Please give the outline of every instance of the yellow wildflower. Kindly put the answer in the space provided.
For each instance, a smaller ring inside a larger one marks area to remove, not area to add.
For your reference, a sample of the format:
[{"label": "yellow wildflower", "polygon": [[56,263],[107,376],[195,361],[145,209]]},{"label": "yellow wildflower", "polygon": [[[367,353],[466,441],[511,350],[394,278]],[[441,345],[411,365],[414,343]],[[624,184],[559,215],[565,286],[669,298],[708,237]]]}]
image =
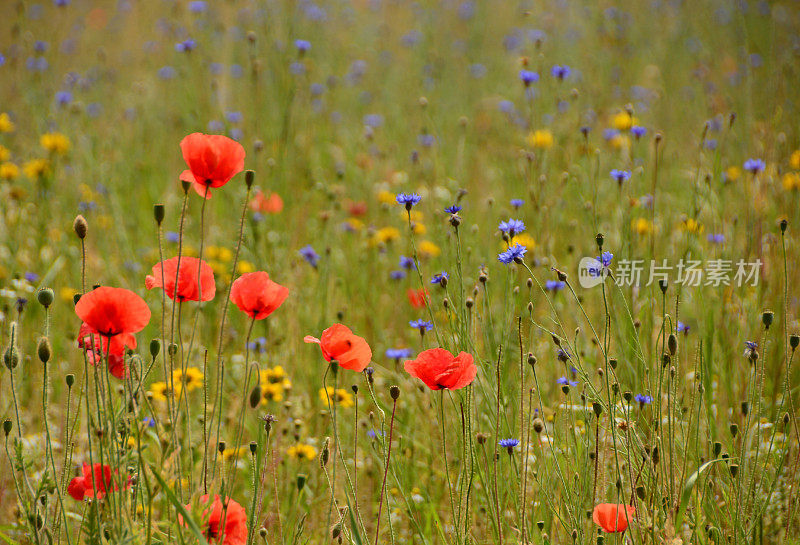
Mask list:
[{"label": "yellow wildflower", "polygon": [[179,384],[189,392],[202,387],[204,382],[204,376],[201,370],[197,367],[188,367],[185,373],[179,369],[173,370],[173,382],[175,383],[177,389]]},{"label": "yellow wildflower", "polygon": [[800,174],[793,172],[787,172],[782,178],[783,188],[788,191],[800,189]]},{"label": "yellow wildflower", "polygon": [[2,112],[4,113],[0,113],[0,133],[7,133],[15,131],[15,124],[11,119],[8,113]]},{"label": "yellow wildflower", "polygon": [[337,404],[341,407],[345,408],[354,406],[354,402],[352,394],[351,394],[344,389],[338,389],[334,391],[333,387],[328,386],[327,388],[320,389],[319,392],[320,399],[327,404],[330,401]]},{"label": "yellow wildflower", "polygon": [[351,217],[346,220],[345,223],[351,230],[356,231],[363,229],[364,224],[361,220]]},{"label": "yellow wildflower", "polygon": [[734,182],[740,178],[741,174],[741,169],[737,166],[730,166],[725,170],[724,177],[726,181]]},{"label": "yellow wildflower", "polygon": [[436,257],[441,254],[441,249],[436,244],[428,240],[424,240],[419,243],[418,247],[418,251],[421,258],[425,258]]},{"label": "yellow wildflower", "polygon": [[283,392],[284,390],[281,384],[267,383],[266,384],[262,383],[260,386],[262,395],[261,404],[267,404],[267,402],[272,401],[278,402],[283,400]]},{"label": "yellow wildflower", "polygon": [[[156,382],[151,385],[149,392],[151,395],[153,400],[160,401],[166,401],[168,396],[172,396],[173,394],[168,384],[164,382]],[[179,397],[181,390],[181,383],[175,383],[175,394]]]},{"label": "yellow wildflower", "polygon": [[20,169],[16,164],[9,162],[5,162],[0,165],[0,179],[7,180],[13,180],[19,177]]},{"label": "yellow wildflower", "polygon": [[287,454],[292,458],[296,459],[300,459],[313,460],[316,456],[316,450],[313,446],[306,444],[300,444],[290,446],[287,450]]},{"label": "yellow wildflower", "polygon": [[800,170],[800,149],[794,151],[791,155],[789,160],[789,164],[791,168],[796,170]]},{"label": "yellow wildflower", "polygon": [[34,179],[38,179],[49,173],[49,162],[45,159],[33,159],[26,162],[23,166],[23,171],[28,178]]},{"label": "yellow wildflower", "polygon": [[[536,247],[536,243],[533,237],[527,233],[522,233],[518,235],[515,235],[513,239],[513,243],[518,244],[525,246],[529,251]],[[503,247],[505,248],[505,243],[503,243]]]},{"label": "yellow wildflower", "polygon": [[686,218],[682,223],[681,227],[685,232],[690,233],[697,234],[702,232],[704,228],[701,224],[692,218]]},{"label": "yellow wildflower", "polygon": [[618,130],[623,131],[627,131],[634,125],[638,123],[638,120],[626,111],[622,111],[615,115],[612,119],[612,126]]},{"label": "yellow wildflower", "polygon": [[530,147],[542,149],[550,149],[553,145],[554,139],[552,134],[549,130],[544,129],[540,130],[537,130],[529,134],[526,140],[527,143]]},{"label": "yellow wildflower", "polygon": [[412,226],[413,233],[417,235],[424,236],[427,231],[427,229],[425,225],[421,223],[413,223]]},{"label": "yellow wildflower", "polygon": [[255,271],[255,265],[249,261],[241,260],[237,265],[237,270],[239,274],[243,274],[250,273]]},{"label": "yellow wildflower", "polygon": [[396,203],[396,194],[384,190],[379,192],[377,197],[379,202],[383,204],[392,204]]},{"label": "yellow wildflower", "polygon": [[10,157],[11,154],[9,149],[1,145],[0,146],[0,162],[2,162],[7,161]]},{"label": "yellow wildflower", "polygon": [[632,220],[631,225],[634,232],[640,235],[644,235],[649,234],[652,230],[652,226],[651,222],[644,218],[639,218]]},{"label": "yellow wildflower", "polygon": [[376,245],[378,244],[391,242],[400,238],[400,232],[397,228],[389,226],[377,230],[373,236],[372,240],[372,244]]},{"label": "yellow wildflower", "polygon": [[67,154],[70,148],[70,139],[61,133],[55,132],[41,134],[40,141],[41,146],[49,152],[61,155]]},{"label": "yellow wildflower", "polygon": [[68,287],[62,287],[59,291],[59,295],[63,302],[72,303],[74,299],[74,295],[79,292],[76,289]]}]

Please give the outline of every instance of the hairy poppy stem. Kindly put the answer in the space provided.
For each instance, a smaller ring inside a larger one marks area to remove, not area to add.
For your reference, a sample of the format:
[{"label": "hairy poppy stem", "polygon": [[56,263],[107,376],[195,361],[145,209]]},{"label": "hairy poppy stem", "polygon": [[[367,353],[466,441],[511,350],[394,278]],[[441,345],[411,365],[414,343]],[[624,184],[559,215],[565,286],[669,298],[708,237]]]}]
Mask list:
[{"label": "hairy poppy stem", "polygon": [[389,427],[389,432],[387,452],[386,462],[382,482],[381,492],[379,498],[379,507],[376,522],[375,544],[377,545],[378,543],[382,507],[385,494],[386,482],[389,468],[392,446],[393,425],[396,411],[397,400],[393,398],[393,404]]}]

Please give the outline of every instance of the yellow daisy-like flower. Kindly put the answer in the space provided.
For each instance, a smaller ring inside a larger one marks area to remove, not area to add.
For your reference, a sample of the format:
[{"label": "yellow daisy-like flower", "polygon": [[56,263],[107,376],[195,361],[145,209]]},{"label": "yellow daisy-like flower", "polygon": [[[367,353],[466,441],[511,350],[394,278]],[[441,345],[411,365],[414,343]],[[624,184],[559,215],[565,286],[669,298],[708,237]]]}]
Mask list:
[{"label": "yellow daisy-like flower", "polygon": [[237,270],[239,274],[243,274],[250,273],[255,271],[255,265],[251,262],[243,260],[237,263]]},{"label": "yellow daisy-like flower", "polygon": [[[514,236],[513,241],[514,244],[519,244],[525,246],[529,251],[536,247],[536,243],[533,237],[527,233],[523,233]],[[505,250],[506,245],[504,241],[502,245]]]},{"label": "yellow daisy-like flower", "polygon": [[736,166],[731,166],[726,169],[724,173],[724,177],[726,181],[733,182],[737,180],[741,177],[742,172],[740,167]]},{"label": "yellow daisy-like flower", "polygon": [[[166,401],[168,396],[172,396],[173,394],[169,386],[166,382],[156,382],[151,385],[149,392],[151,395],[153,400],[160,401]],[[175,395],[179,396],[181,391],[181,384],[177,381],[175,384]]]},{"label": "yellow daisy-like flower", "polygon": [[20,169],[16,164],[9,162],[5,162],[0,165],[0,179],[7,180],[14,180],[18,178],[20,173]]},{"label": "yellow daisy-like flower", "polygon": [[287,455],[295,459],[304,460],[313,460],[316,456],[317,453],[315,448],[311,445],[305,444],[300,443],[300,444],[290,446],[287,450]]},{"label": "yellow daisy-like flower", "polygon": [[698,234],[702,232],[704,228],[701,224],[692,218],[687,218],[682,222],[681,229],[688,233]]},{"label": "yellow daisy-like flower", "polygon": [[638,120],[627,112],[623,111],[614,116],[612,119],[612,126],[618,130],[623,131],[629,130],[632,126],[638,123]]},{"label": "yellow daisy-like flower", "polygon": [[7,161],[10,157],[11,153],[9,149],[1,145],[0,146],[0,162],[2,162]]},{"label": "yellow daisy-like flower", "polygon": [[541,149],[548,149],[553,146],[554,140],[552,133],[549,130],[543,129],[541,130],[537,130],[531,133],[527,136],[526,141],[529,147]]},{"label": "yellow daisy-like flower", "polygon": [[279,365],[274,367],[261,370],[260,373],[260,381],[263,385],[263,383],[281,383],[285,381],[288,376],[286,372],[282,366]]},{"label": "yellow daisy-like flower", "polygon": [[441,249],[436,244],[428,240],[424,240],[419,243],[418,247],[418,251],[421,258],[427,258],[436,257],[441,254]]},{"label": "yellow daisy-like flower", "polygon": [[414,234],[422,236],[426,234],[427,230],[426,226],[424,224],[420,223],[413,223],[412,226],[412,230]]},{"label": "yellow daisy-like flower", "polygon": [[358,231],[364,228],[364,223],[357,218],[350,217],[345,222],[350,229],[354,231]]},{"label": "yellow daisy-like flower", "polygon": [[41,134],[40,141],[41,146],[49,152],[64,156],[69,150],[71,145],[69,138],[61,133],[55,132]]},{"label": "yellow daisy-like flower", "polygon": [[609,140],[609,144],[615,149],[628,149],[630,146],[630,138],[626,135],[619,134],[613,137]]},{"label": "yellow daisy-like flower", "polygon": [[379,192],[377,196],[379,202],[383,204],[392,204],[396,203],[396,194],[384,190]]},{"label": "yellow daisy-like flower", "polygon": [[202,387],[204,382],[204,376],[201,370],[197,367],[188,367],[185,373],[179,369],[173,371],[173,381],[178,389],[178,384],[186,388],[187,392],[190,392]]},{"label": "yellow daisy-like flower", "polygon": [[14,123],[11,119],[8,113],[4,112],[0,114],[0,133],[9,133],[14,131],[16,127]]},{"label": "yellow daisy-like flower", "polygon": [[261,404],[264,405],[271,401],[279,402],[283,400],[283,395],[284,389],[282,384],[276,383],[262,383],[260,386],[262,395]]},{"label": "yellow daisy-like flower", "polygon": [[652,230],[652,223],[648,220],[644,218],[639,218],[632,220],[631,225],[634,232],[640,235],[644,235],[649,234]]},{"label": "yellow daisy-like flower", "polygon": [[49,173],[50,168],[47,159],[43,159],[33,159],[26,162],[23,166],[23,171],[27,177],[34,180],[42,177]]},{"label": "yellow daisy-like flower", "polygon": [[787,172],[782,178],[782,182],[784,189],[788,191],[800,189],[800,174],[793,172]]},{"label": "yellow daisy-like flower", "polygon": [[320,399],[327,404],[329,400],[333,403],[345,408],[354,406],[354,400],[352,395],[344,389],[338,389],[334,391],[333,387],[328,386],[327,388],[320,389],[319,392]]},{"label": "yellow daisy-like flower", "polygon": [[205,256],[207,260],[213,260],[218,259],[219,255],[220,248],[216,246],[208,246],[205,250]]},{"label": "yellow daisy-like flower", "polygon": [[72,303],[74,299],[74,295],[79,292],[76,289],[68,287],[62,287],[59,291],[59,296],[61,300],[68,303]]},{"label": "yellow daisy-like flower", "polygon": [[250,444],[232,448],[226,448],[222,454],[223,460],[240,459],[246,457],[249,453],[249,445]]},{"label": "yellow daisy-like flower", "polygon": [[800,170],[800,149],[794,151],[791,155],[789,160],[789,164],[791,168],[796,170]]},{"label": "yellow daisy-like flower", "polygon": [[397,228],[389,226],[382,228],[375,232],[372,238],[372,244],[375,245],[383,243],[388,243],[396,240],[400,238],[400,232]]}]

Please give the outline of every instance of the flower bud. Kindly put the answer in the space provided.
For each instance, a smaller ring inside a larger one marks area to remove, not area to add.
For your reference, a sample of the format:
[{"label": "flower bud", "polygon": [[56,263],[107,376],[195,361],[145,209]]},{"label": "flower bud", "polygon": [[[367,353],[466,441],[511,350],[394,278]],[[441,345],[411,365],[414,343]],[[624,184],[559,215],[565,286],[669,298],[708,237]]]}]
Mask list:
[{"label": "flower bud", "polygon": [[400,388],[396,385],[394,385],[390,387],[390,395],[392,399],[396,401],[399,398],[400,394]]},{"label": "flower bud", "polygon": [[3,430],[5,434],[5,436],[7,436],[11,433],[13,426],[12,421],[8,418],[4,420],[3,425]]},{"label": "flower bud", "polygon": [[598,247],[602,252],[602,249],[604,241],[604,236],[602,233],[598,233],[595,238]]},{"label": "flower bud", "polygon": [[74,385],[75,379],[75,375],[71,373],[66,375],[65,380],[67,387],[70,388]]},{"label": "flower bud", "polygon": [[47,363],[51,356],[52,350],[51,345],[47,337],[40,337],[37,348],[37,353],[39,358],[42,363]]},{"label": "flower bud", "polygon": [[163,222],[165,215],[165,208],[163,204],[154,204],[154,219],[159,226]]},{"label": "flower bud", "polygon": [[767,310],[763,312],[762,317],[762,322],[767,330],[768,330],[771,325],[772,325],[774,317],[774,313],[770,310]]},{"label": "flower bud", "polygon": [[73,229],[79,239],[83,240],[87,236],[88,230],[88,224],[86,220],[82,215],[77,215],[73,223]]},{"label": "flower bud", "polygon": [[252,170],[249,170],[245,171],[245,182],[248,189],[251,188],[254,182],[255,172]]},{"label": "flower bud", "polygon": [[261,403],[262,397],[262,391],[260,385],[256,385],[250,392],[249,401],[251,408],[255,408]]},{"label": "flower bud", "polygon": [[54,300],[54,293],[52,289],[48,288],[41,288],[37,293],[37,299],[40,304],[47,310]]},{"label": "flower bud", "polygon": [[296,485],[299,493],[303,489],[306,483],[307,479],[307,475],[303,474],[298,474],[296,480]]},{"label": "flower bud", "polygon": [[155,359],[159,353],[161,347],[161,343],[159,339],[151,339],[149,346],[149,350],[152,358]]}]

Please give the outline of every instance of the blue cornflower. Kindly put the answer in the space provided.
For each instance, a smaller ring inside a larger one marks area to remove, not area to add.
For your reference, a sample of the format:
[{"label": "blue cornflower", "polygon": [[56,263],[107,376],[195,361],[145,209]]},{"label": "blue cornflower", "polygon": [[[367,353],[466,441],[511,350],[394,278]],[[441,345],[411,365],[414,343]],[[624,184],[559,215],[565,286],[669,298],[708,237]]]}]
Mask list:
[{"label": "blue cornflower", "polygon": [[68,91],[60,91],[55,94],[55,98],[56,102],[59,106],[66,106],[72,102],[72,94]]},{"label": "blue cornflower", "polygon": [[539,74],[533,71],[527,70],[521,70],[519,73],[519,77],[523,84],[527,87],[539,80]]},{"label": "blue cornflower", "polygon": [[383,435],[383,431],[371,429],[367,431],[367,434],[369,438],[374,438],[378,435]]},{"label": "blue cornflower", "polygon": [[312,44],[308,41],[299,39],[295,40],[294,44],[299,53],[303,54],[310,50]]},{"label": "blue cornflower", "polygon": [[449,278],[449,274],[443,270],[442,272],[433,276],[430,281],[431,284],[439,284],[445,286]]},{"label": "blue cornflower", "polygon": [[687,335],[691,327],[681,321],[678,321],[677,326],[677,332],[682,332]]},{"label": "blue cornflower", "polygon": [[720,233],[715,234],[710,232],[707,236],[707,241],[715,243],[720,244],[724,242],[724,235]]},{"label": "blue cornflower", "polygon": [[168,231],[165,235],[165,239],[169,242],[176,243],[179,241],[180,236],[178,232]]},{"label": "blue cornflower", "polygon": [[385,356],[389,359],[399,360],[405,358],[411,357],[412,353],[411,349],[405,348],[390,348],[385,351]]},{"label": "blue cornflower", "polygon": [[620,132],[616,129],[612,128],[608,128],[603,130],[603,138],[606,140],[610,140],[618,136]]},{"label": "blue cornflower", "polygon": [[578,385],[578,381],[570,381],[567,377],[561,376],[563,377],[559,377],[556,381],[557,384],[564,386],[568,385],[574,387]]},{"label": "blue cornflower", "polygon": [[404,256],[400,256],[399,263],[400,267],[406,269],[411,270],[415,269],[415,263],[413,258]]},{"label": "blue cornflower", "polygon": [[211,120],[208,124],[208,128],[210,132],[215,133],[219,133],[223,132],[225,127],[223,122],[218,120]]},{"label": "blue cornflower", "polygon": [[509,235],[509,237],[513,238],[513,236],[522,232],[526,230],[524,223],[520,220],[510,219],[507,221],[501,221],[498,227],[500,231]]},{"label": "blue cornflower", "polygon": [[207,2],[203,0],[193,0],[188,3],[188,7],[190,12],[195,13],[202,13],[206,11],[207,7]]},{"label": "blue cornflower", "polygon": [[195,40],[191,38],[187,38],[185,41],[179,42],[175,44],[175,50],[178,52],[183,52],[188,53],[195,49],[197,44]]},{"label": "blue cornflower", "polygon": [[394,280],[398,281],[403,279],[406,278],[407,274],[404,270],[392,270],[389,275],[392,280]]},{"label": "blue cornflower", "polygon": [[502,447],[506,448],[510,450],[519,445],[519,440],[513,439],[514,438],[510,438],[508,439],[502,439],[498,441],[498,445]]},{"label": "blue cornflower", "polygon": [[750,341],[745,341],[746,348],[752,350],[754,350],[758,348],[758,344],[756,342]]},{"label": "blue cornflower", "polygon": [[155,425],[155,420],[151,417],[146,417],[143,419],[143,423],[149,428],[154,427]]},{"label": "blue cornflower", "polygon": [[296,75],[302,75],[305,73],[306,69],[305,65],[301,62],[292,62],[289,66],[289,70],[291,74]]},{"label": "blue cornflower", "polygon": [[498,109],[502,112],[508,114],[512,113],[515,109],[514,102],[507,100],[502,100],[498,102]]},{"label": "blue cornflower", "polygon": [[635,394],[634,399],[641,405],[650,404],[652,401],[652,397],[648,395],[640,394]]},{"label": "blue cornflower", "polygon": [[169,66],[164,66],[158,70],[158,76],[160,79],[167,80],[173,79],[176,75],[176,71],[173,67]]},{"label": "blue cornflower", "polygon": [[630,130],[632,135],[636,138],[638,139],[646,135],[647,131],[648,130],[644,127],[640,126],[633,126]]},{"label": "blue cornflower", "polygon": [[33,272],[26,272],[24,276],[25,280],[26,280],[31,283],[34,283],[38,281],[40,277],[39,276],[39,275]]},{"label": "blue cornflower", "polygon": [[379,114],[368,114],[363,117],[363,124],[369,127],[375,128],[380,127],[383,123],[383,117]]},{"label": "blue cornflower", "polygon": [[601,256],[596,259],[601,262],[603,266],[603,267],[607,268],[609,267],[614,256],[611,252],[605,251],[607,252],[603,252]]},{"label": "blue cornflower", "polygon": [[242,122],[243,116],[240,111],[230,111],[225,113],[225,117],[228,122],[233,124],[237,124]]},{"label": "blue cornflower", "polygon": [[433,329],[433,324],[425,320],[419,319],[417,320],[410,320],[409,324],[412,328],[417,329],[422,333],[425,331],[429,331]]},{"label": "blue cornflower", "polygon": [[743,166],[746,171],[756,174],[761,172],[766,168],[765,162],[761,159],[754,159],[752,158],[745,161]]},{"label": "blue cornflower", "polygon": [[510,199],[510,204],[514,209],[518,209],[524,205],[525,201],[521,199]]},{"label": "blue cornflower", "polygon": [[551,74],[559,80],[563,80],[570,76],[571,71],[569,67],[567,66],[554,65],[551,70]]},{"label": "blue cornflower", "polygon": [[435,137],[431,134],[420,134],[418,137],[418,142],[421,146],[426,147],[431,147],[435,142]]},{"label": "blue cornflower", "polygon": [[230,72],[231,76],[235,78],[239,78],[243,76],[244,70],[242,66],[238,64],[232,64],[230,67]]},{"label": "blue cornflower", "polygon": [[522,262],[524,256],[527,250],[527,248],[523,245],[518,244],[514,244],[505,251],[498,254],[498,260],[505,264],[509,264],[512,262]]},{"label": "blue cornflower", "polygon": [[624,182],[630,179],[631,175],[630,171],[615,169],[610,170],[610,176],[617,181],[620,185]]},{"label": "blue cornflower", "polygon": [[556,352],[557,359],[560,361],[565,362],[569,360],[571,356],[567,350],[563,348],[558,348]]},{"label": "blue cornflower", "polygon": [[401,193],[396,196],[396,200],[398,204],[404,205],[406,209],[410,211],[412,207],[421,201],[421,196],[415,193],[409,194]]},{"label": "blue cornflower", "polygon": [[456,214],[462,210],[462,207],[455,204],[445,208],[444,211],[450,214]]},{"label": "blue cornflower", "polygon": [[545,284],[545,288],[546,290],[555,292],[564,289],[565,285],[565,282],[556,280],[547,280]]},{"label": "blue cornflower", "polygon": [[319,260],[319,256],[316,252],[311,245],[307,245],[299,250],[298,253],[311,265],[316,268]]}]

